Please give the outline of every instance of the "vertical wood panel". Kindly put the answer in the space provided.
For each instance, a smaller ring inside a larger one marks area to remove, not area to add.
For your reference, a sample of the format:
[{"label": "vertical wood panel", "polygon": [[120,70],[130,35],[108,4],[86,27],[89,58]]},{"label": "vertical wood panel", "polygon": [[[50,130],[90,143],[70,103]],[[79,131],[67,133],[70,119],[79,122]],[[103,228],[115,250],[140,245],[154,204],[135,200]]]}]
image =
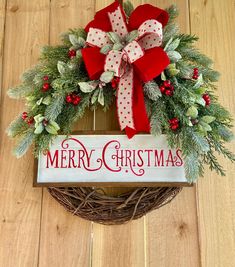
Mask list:
[{"label": "vertical wood panel", "polygon": [[1,91],[2,85],[3,65],[3,56],[4,50],[3,52],[4,44],[5,24],[6,6],[6,0],[0,0],[0,82],[1,86],[0,91],[0,102],[1,100]]},{"label": "vertical wood panel", "polygon": [[[20,0],[8,0],[7,6],[4,51],[3,78],[3,85],[1,109],[1,149],[0,153],[1,157],[0,166],[0,217],[0,266],[37,266],[38,262],[38,248],[42,190],[38,189],[32,188],[33,167],[33,157],[30,152],[19,161],[11,153],[13,145],[9,138],[5,135],[5,130],[9,124],[24,106],[23,101],[10,100],[6,95],[7,88],[17,85],[20,82],[19,77],[23,71],[36,63],[39,52],[39,47],[43,44],[48,42],[49,6],[49,0],[34,1]],[[4,8],[1,5],[1,16]],[[5,2],[1,0],[1,4]]]},{"label": "vertical wood panel", "polygon": [[[199,250],[196,209],[195,192],[195,188],[184,188],[182,192],[169,204],[162,208],[151,213],[146,216],[147,226],[147,254],[148,266],[153,267],[157,265],[170,267],[177,266],[183,267],[194,266],[199,266],[200,259],[199,258]],[[181,32],[189,32],[189,12],[187,0],[179,0],[175,1],[169,0],[168,1],[152,0],[147,2],[162,8],[166,8],[175,2],[180,10],[180,14],[177,20],[180,26]]]},{"label": "vertical wood panel", "polygon": [[[124,225],[116,226],[104,226],[96,224],[93,225],[93,244],[92,261],[94,267],[102,267],[106,266],[119,267],[119,266],[126,267],[140,267],[145,266],[145,246],[144,223],[144,218]],[[116,113],[115,103],[109,111],[105,113],[101,110],[96,111],[96,129],[109,130],[114,130],[119,129]],[[96,10],[101,9],[114,1],[108,0],[102,1],[98,0],[96,3]],[[122,190],[129,190],[127,189],[121,189],[117,188],[106,191],[110,194],[116,194]],[[134,4],[141,4],[141,0],[133,1]]]},{"label": "vertical wood panel", "polygon": [[[54,200],[49,194],[45,188],[43,194],[43,206],[40,249],[40,257],[39,266],[71,266],[89,266],[90,261],[91,222],[84,220],[65,211],[63,207]],[[84,0],[51,0],[51,6],[50,29],[50,43],[54,45],[59,43],[59,34],[68,30],[69,28],[84,27],[89,20],[94,16],[94,6],[95,2],[92,0],[82,1]],[[75,130],[79,130],[92,129],[93,121],[93,116],[92,112],[88,112],[83,119],[78,122],[75,126]]]},{"label": "vertical wood panel", "polygon": [[[212,266],[222,266],[224,267],[235,266],[235,196],[235,167],[229,161],[220,158],[220,162],[227,170],[227,177],[220,177],[214,173],[207,171],[204,179],[199,180],[197,186],[197,197],[199,221],[199,228],[201,252],[201,261],[203,267]],[[191,25],[192,33],[198,35],[200,38],[198,46],[202,51],[210,56],[215,62],[214,67],[222,74],[218,85],[218,89],[217,93],[222,104],[226,107],[235,115],[235,99],[234,94],[235,74],[235,65],[234,61],[235,53],[235,4],[233,0],[219,1],[195,1],[190,1],[191,13]],[[235,150],[234,141],[228,148]]]}]

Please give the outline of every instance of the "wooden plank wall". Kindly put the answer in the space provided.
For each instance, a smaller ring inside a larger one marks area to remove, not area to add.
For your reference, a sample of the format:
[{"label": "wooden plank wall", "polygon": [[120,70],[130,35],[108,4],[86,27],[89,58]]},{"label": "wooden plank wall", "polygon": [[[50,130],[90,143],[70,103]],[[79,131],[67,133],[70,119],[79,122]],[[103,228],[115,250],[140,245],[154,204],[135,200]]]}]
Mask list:
[{"label": "wooden plank wall", "polygon": [[[228,172],[226,177],[220,177],[207,171],[205,177],[200,180],[195,188],[187,188],[170,204],[136,221],[120,226],[104,226],[82,220],[64,211],[62,207],[50,197],[46,189],[32,189],[33,159],[30,153],[20,160],[16,160],[11,153],[13,142],[6,137],[5,130],[9,123],[24,106],[22,102],[9,99],[6,95],[7,88],[18,84],[20,74],[36,62],[39,54],[39,48],[44,44],[58,44],[60,33],[70,28],[84,26],[93,16],[95,12],[113,1],[110,0],[0,0],[0,70],[1,96],[0,119],[1,123],[0,150],[1,159],[0,164],[0,266],[8,267],[19,266],[34,267],[61,266],[126,267],[163,266],[192,267],[196,266],[211,267],[218,266],[225,267],[235,266],[235,167],[221,159]],[[197,46],[214,59],[216,68],[222,73],[218,94],[223,104],[235,114],[235,98],[232,93],[235,82],[235,64],[233,59],[235,55],[235,19],[234,15],[235,7],[233,0],[222,1],[218,0],[133,0],[135,5],[147,2],[164,8],[175,2],[179,7],[181,12],[178,21],[183,32],[190,32],[196,34],[201,38]],[[105,114],[100,110],[90,113],[74,127],[78,130],[116,130],[118,127],[113,110]],[[115,194],[116,190],[112,189],[109,193]]]}]

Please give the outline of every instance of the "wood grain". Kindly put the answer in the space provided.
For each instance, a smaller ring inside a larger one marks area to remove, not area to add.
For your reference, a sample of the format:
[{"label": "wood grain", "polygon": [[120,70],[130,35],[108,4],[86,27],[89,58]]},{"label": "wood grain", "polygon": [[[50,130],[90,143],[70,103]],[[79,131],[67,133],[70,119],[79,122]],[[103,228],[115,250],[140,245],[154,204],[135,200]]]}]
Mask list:
[{"label": "wood grain", "polygon": [[[74,216],[63,209],[49,194],[46,189],[44,189],[43,196],[41,231],[39,266],[71,266],[88,266],[90,263],[91,222],[86,221]],[[51,0],[50,33],[50,43],[54,45],[59,43],[59,37],[60,33],[67,31],[69,28],[84,27],[89,20],[93,17],[94,11],[94,0],[89,0],[85,1],[81,0],[63,1],[65,0]],[[88,113],[82,121],[79,121],[75,126],[75,130],[91,130],[93,123],[93,117],[92,113]]]},{"label": "wood grain", "polygon": [[[1,144],[0,153],[1,157],[0,166],[0,212],[1,216],[0,225],[0,266],[37,266],[38,260],[38,254],[40,227],[41,199],[42,191],[43,190],[32,188],[33,166],[33,157],[30,152],[19,161],[12,154],[12,149],[13,145],[9,138],[5,135],[5,130],[9,124],[24,106],[23,101],[10,100],[6,95],[7,88],[17,85],[20,82],[19,77],[23,71],[36,63],[39,52],[39,47],[48,42],[49,6],[49,0],[43,0],[39,2],[23,0],[9,0],[7,3],[5,30],[3,70],[3,78],[1,110]],[[1,1],[1,14],[3,15],[4,6],[4,1]]]},{"label": "wood grain", "polygon": [[[156,263],[160,266],[168,266],[166,267],[177,266],[185,267],[192,266],[199,266],[200,261],[199,254],[196,207],[195,196],[195,187],[191,188],[184,188],[182,192],[176,197],[172,203],[158,210],[153,212],[146,216],[147,226],[146,225],[147,233],[147,266],[155,267]],[[175,2],[180,10],[180,14],[178,18],[178,22],[182,32],[189,32],[189,17],[188,4],[186,0],[178,0],[173,2]],[[172,1],[154,1],[147,1],[162,8],[169,7],[172,3]]]},{"label": "wood grain", "polygon": [[[199,222],[199,232],[201,255],[201,264],[203,267],[210,266],[222,266],[224,267],[235,266],[235,200],[234,196],[235,192],[235,167],[228,161],[220,157],[220,163],[227,169],[227,177],[221,177],[207,170],[204,178],[199,180],[197,186],[197,198]],[[235,71],[235,64],[234,60],[235,54],[235,19],[234,15],[235,11],[235,4],[233,0],[221,1],[204,1],[190,1],[191,25],[192,33],[197,34],[200,38],[198,46],[202,51],[210,56],[215,62],[214,67],[222,73],[218,86],[219,101],[235,115],[235,99],[234,95]],[[229,148],[235,151],[234,141]]]},{"label": "wood grain", "polygon": [[[3,64],[4,42],[5,27],[6,9],[6,0],[0,0],[0,82],[1,84],[2,85],[3,68]],[[1,89],[0,90],[0,102],[1,100]],[[1,88],[3,87],[1,86]]]}]

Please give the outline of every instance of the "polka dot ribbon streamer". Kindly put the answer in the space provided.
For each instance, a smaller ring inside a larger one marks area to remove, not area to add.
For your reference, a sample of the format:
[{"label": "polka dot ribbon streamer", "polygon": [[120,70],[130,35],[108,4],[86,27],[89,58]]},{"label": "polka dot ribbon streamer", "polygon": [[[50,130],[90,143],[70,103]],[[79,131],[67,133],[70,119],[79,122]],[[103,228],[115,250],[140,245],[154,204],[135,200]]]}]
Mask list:
[{"label": "polka dot ribbon streamer", "polygon": [[[129,19],[129,25],[127,25],[124,13],[120,5],[116,2],[100,11],[96,15],[94,20],[87,25],[88,33],[86,41],[89,47],[99,48],[112,43],[108,36],[107,32],[111,31],[117,34],[122,41],[130,30],[132,24],[140,24],[134,29],[138,31],[138,37],[134,40],[128,43],[122,42],[123,47],[120,51],[116,50],[112,50],[105,56],[103,70],[114,72],[115,77],[120,77],[117,92],[117,112],[121,130],[125,129],[129,139],[137,132],[143,130],[148,132],[150,127],[145,108],[144,101],[142,83],[150,80],[160,74],[169,63],[169,60],[164,51],[160,47],[162,43],[162,28],[168,19],[168,14],[164,11],[149,5],[142,5],[134,11]],[[91,64],[87,64],[88,53],[83,52],[83,56],[87,69],[93,71]],[[141,125],[137,120],[142,120],[145,125]],[[99,25],[102,19],[106,24]],[[111,24],[111,29],[107,30],[108,28],[107,24]],[[146,14],[141,11],[144,7]],[[159,60],[159,64],[152,61]],[[149,19],[144,20],[144,16]],[[97,61],[101,58],[97,57]]]}]

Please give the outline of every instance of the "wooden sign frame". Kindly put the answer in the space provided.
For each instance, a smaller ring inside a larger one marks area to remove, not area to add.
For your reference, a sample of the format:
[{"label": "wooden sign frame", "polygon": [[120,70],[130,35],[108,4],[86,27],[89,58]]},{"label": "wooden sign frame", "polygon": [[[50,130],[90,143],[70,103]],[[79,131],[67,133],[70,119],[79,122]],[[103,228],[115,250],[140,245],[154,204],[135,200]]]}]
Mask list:
[{"label": "wooden sign frame", "polygon": [[[34,172],[33,187],[189,187],[194,185],[187,182],[96,182],[55,182],[40,183],[37,181],[38,169],[38,161],[36,158],[34,161]],[[74,135],[124,135],[124,133],[119,131],[99,131],[95,130],[97,131],[76,131],[71,134],[71,136]],[[144,132],[142,135],[145,134]]]}]

